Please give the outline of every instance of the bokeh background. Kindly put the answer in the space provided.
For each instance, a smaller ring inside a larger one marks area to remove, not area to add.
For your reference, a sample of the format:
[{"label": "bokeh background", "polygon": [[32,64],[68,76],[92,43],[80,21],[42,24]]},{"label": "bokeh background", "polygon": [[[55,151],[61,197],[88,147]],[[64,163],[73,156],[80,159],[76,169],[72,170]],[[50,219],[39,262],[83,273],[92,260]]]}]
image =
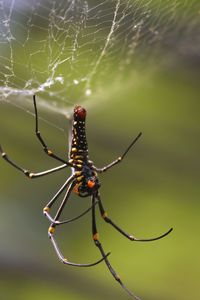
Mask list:
[{"label": "bokeh background", "polygon": [[[134,137],[142,130],[143,135],[121,164],[100,176],[102,200],[109,216],[127,232],[146,238],[159,235],[173,227],[174,231],[164,239],[149,243],[135,243],[128,240],[98,217],[97,222],[101,240],[106,252],[111,251],[110,262],[128,288],[144,300],[174,300],[199,299],[200,260],[199,215],[200,177],[199,72],[200,63],[199,16],[200,9],[197,1],[106,1],[67,1],[31,1],[25,3],[21,1],[3,1],[0,10],[9,30],[5,29],[5,22],[0,23],[1,82],[0,111],[0,142],[11,159],[32,171],[41,171],[59,165],[55,161],[45,155],[34,134],[34,119],[32,101],[32,94],[36,93],[42,133],[50,147],[61,157],[67,157],[68,143],[69,116],[75,103],[84,105],[88,111],[87,122],[87,133],[90,157],[98,167],[110,162],[123,152]],[[42,209],[71,173],[68,169],[39,179],[29,180],[1,159],[0,168],[0,293],[3,300],[106,299],[131,299],[113,279],[103,262],[92,268],[75,268],[62,265],[58,260],[47,236],[48,222],[42,214]],[[100,259],[99,251],[93,244],[91,230],[91,217],[90,213],[77,221],[58,229],[58,240],[63,252],[71,261],[86,263]],[[89,199],[73,195],[64,214],[66,218],[77,215],[91,204]],[[116,24],[124,14],[123,22]]]}]

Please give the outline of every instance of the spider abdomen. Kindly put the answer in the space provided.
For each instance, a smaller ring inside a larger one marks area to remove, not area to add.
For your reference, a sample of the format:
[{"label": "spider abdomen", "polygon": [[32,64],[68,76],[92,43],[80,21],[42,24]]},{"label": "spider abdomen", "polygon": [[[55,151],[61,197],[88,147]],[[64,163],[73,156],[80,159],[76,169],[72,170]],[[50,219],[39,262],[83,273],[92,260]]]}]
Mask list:
[{"label": "spider abdomen", "polygon": [[81,162],[86,159],[87,159],[88,151],[88,146],[86,137],[85,128],[86,111],[83,107],[79,106],[76,106],[74,110],[74,115],[72,127],[72,139],[71,146],[70,157],[73,161],[74,164]]}]

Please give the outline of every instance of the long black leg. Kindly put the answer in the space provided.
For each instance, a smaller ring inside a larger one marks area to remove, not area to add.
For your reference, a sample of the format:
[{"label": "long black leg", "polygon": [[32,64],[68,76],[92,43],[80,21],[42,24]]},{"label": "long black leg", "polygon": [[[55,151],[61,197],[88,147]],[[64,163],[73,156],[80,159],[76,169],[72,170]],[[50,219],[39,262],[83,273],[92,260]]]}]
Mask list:
[{"label": "long black leg", "polygon": [[60,250],[57,245],[57,243],[53,235],[49,238],[51,238],[51,241],[58,257],[60,261],[64,264],[77,267],[89,267],[94,266],[98,264],[104,260],[106,259],[106,257],[111,253],[109,253],[103,257],[99,260],[93,263],[85,264],[74,263],[67,260],[62,254]]},{"label": "long black leg", "polygon": [[69,186],[69,187],[63,200],[59,208],[58,209],[54,219],[56,221],[58,220],[66,204],[73,189],[75,184],[72,182]]},{"label": "long black leg", "polygon": [[2,146],[0,144],[0,151],[2,158],[6,161],[11,165],[20,171],[24,174],[29,178],[36,178],[44,176],[50,174],[54,172],[56,172],[64,168],[68,167],[68,166],[65,162],[65,164],[48,170],[37,173],[35,173],[31,171],[29,171],[18,165],[11,160],[10,159],[7,155],[3,150]]},{"label": "long black leg", "polygon": [[[55,251],[60,261],[65,264],[73,266],[82,267],[88,267],[93,266],[103,261],[110,253],[109,253],[106,255],[101,259],[93,263],[85,264],[79,264],[68,261],[62,254],[54,237],[55,232],[55,228],[58,224],[56,223],[58,220],[68,200],[72,190],[74,186],[74,184],[75,183],[71,182],[66,193],[60,206],[53,221],[50,226],[48,231],[49,237],[51,241]],[[71,178],[73,177],[72,175]]]},{"label": "long black leg", "polygon": [[102,168],[98,168],[94,166],[93,165],[93,169],[99,173],[105,172],[106,171],[115,165],[121,162],[128,152],[140,137],[142,135],[141,131],[138,135],[132,142],[125,151],[122,155],[115,160],[109,164],[105,166]]},{"label": "long black leg", "polygon": [[51,220],[51,222],[56,224],[56,226],[59,225],[70,223],[76,220],[77,220],[88,213],[90,210],[91,212],[92,207],[98,203],[98,201],[97,201],[93,204],[87,209],[79,215],[75,217],[65,220],[61,221],[54,221],[54,219],[48,214],[47,218],[48,218],[50,222]]},{"label": "long black leg", "polygon": [[99,192],[97,196],[98,202],[98,203],[101,215],[104,220],[111,225],[118,231],[123,235],[128,238],[128,239],[132,241],[145,242],[154,241],[162,238],[169,234],[173,229],[174,228],[171,228],[165,233],[160,236],[153,238],[146,239],[142,238],[138,238],[132,235],[130,235],[123,230],[110,219],[107,214],[103,207],[102,203]]},{"label": "long black leg", "polygon": [[[140,298],[135,295],[130,291],[126,288],[126,287],[122,282],[119,276],[112,267],[107,257],[105,257],[105,253],[103,248],[99,240],[99,235],[97,230],[95,212],[95,206],[93,206],[92,209],[92,229],[93,239],[95,244],[98,248],[101,253],[101,255],[105,258],[105,262],[110,272],[115,279],[128,294],[136,299],[136,300],[140,300]],[[95,201],[95,195],[93,195],[92,198],[92,205]]]},{"label": "long black leg", "polygon": [[60,196],[66,187],[74,180],[75,176],[76,175],[71,175],[61,187],[58,191],[48,203],[44,208],[43,211],[44,214],[51,222],[52,218],[49,213],[50,211],[50,209],[59,196]]},{"label": "long black leg", "polygon": [[36,99],[35,95],[33,95],[33,100],[35,112],[35,133],[39,141],[42,145],[44,151],[47,155],[51,157],[68,165],[68,166],[72,166],[73,165],[67,162],[67,161],[59,157],[52,152],[53,151],[49,149],[41,135],[41,134],[39,130],[38,114],[37,110]]}]

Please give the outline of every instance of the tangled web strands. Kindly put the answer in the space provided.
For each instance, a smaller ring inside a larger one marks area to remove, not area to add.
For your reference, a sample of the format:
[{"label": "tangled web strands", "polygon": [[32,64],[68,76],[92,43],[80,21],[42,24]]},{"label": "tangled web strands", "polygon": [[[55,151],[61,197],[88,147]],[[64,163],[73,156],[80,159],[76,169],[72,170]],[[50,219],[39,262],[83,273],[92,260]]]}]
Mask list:
[{"label": "tangled web strands", "polygon": [[200,48],[199,35],[199,1],[166,0],[168,1],[142,0],[104,0],[100,1],[84,0],[58,0],[0,0],[0,99],[12,99],[7,95],[15,95],[14,99],[17,99],[16,94],[27,95],[40,91],[44,101],[51,98],[50,105],[60,105],[65,106],[70,103],[91,95],[97,86],[101,86],[102,81],[109,73],[109,78],[125,74],[135,66],[136,56],[145,50],[145,56],[143,61],[147,61],[147,56],[154,56],[160,49],[170,50],[173,55],[198,58]]}]

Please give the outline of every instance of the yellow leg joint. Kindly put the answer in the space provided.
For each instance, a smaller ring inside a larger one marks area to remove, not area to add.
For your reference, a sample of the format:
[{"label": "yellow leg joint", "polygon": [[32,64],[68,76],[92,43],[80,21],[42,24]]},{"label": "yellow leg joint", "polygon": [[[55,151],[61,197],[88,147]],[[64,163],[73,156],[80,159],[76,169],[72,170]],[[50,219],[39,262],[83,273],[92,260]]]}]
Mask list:
[{"label": "yellow leg joint", "polygon": [[116,276],[116,280],[120,280],[120,277],[117,273]]},{"label": "yellow leg joint", "polygon": [[108,216],[106,212],[104,212],[104,214],[102,216],[103,219],[107,218],[107,216]]},{"label": "yellow leg joint", "polygon": [[50,234],[54,234],[55,230],[55,227],[50,226],[48,231],[49,231]]},{"label": "yellow leg joint", "polygon": [[47,151],[48,155],[52,155],[54,153],[50,150]]},{"label": "yellow leg joint", "polygon": [[97,233],[96,232],[93,236],[93,240],[99,240],[99,234]]},{"label": "yellow leg joint", "polygon": [[49,207],[44,207],[43,212],[45,212],[49,213],[50,209]]}]

